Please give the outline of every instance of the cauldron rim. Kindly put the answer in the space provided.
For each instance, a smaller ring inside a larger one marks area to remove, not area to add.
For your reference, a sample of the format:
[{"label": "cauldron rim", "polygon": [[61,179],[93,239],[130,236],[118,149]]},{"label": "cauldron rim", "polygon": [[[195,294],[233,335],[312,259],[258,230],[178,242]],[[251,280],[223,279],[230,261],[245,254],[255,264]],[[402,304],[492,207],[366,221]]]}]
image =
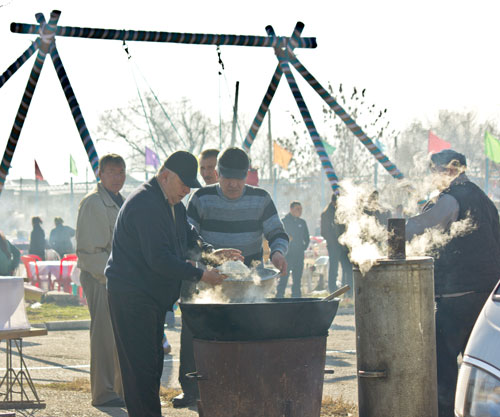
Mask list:
[{"label": "cauldron rim", "polygon": [[211,303],[207,303],[191,302],[181,301],[180,304],[187,305],[214,306],[223,306],[246,305],[257,305],[255,306],[264,305],[276,304],[309,303],[340,302],[340,298],[335,298],[331,300],[324,300],[321,298],[310,298],[307,297],[303,298],[265,298],[270,301],[260,302],[262,301],[254,302],[229,302]]}]

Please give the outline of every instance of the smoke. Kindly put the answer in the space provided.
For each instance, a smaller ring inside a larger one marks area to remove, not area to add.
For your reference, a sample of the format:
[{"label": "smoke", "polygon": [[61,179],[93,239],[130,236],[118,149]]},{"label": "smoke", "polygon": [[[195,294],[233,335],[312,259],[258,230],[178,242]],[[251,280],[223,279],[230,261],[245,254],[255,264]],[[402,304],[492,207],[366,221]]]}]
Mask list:
[{"label": "smoke", "polygon": [[266,276],[262,277],[258,270],[252,269],[250,274],[244,278],[230,277],[223,281],[222,285],[212,286],[203,282],[198,283],[199,293],[193,296],[192,303],[205,303],[207,304],[236,302],[240,303],[263,302],[266,298],[270,291],[274,288],[275,274],[271,277]]},{"label": "smoke", "polygon": [[457,221],[452,223],[449,231],[445,231],[441,229],[435,228],[426,229],[426,231],[421,235],[416,236],[406,245],[407,256],[432,256],[440,248],[446,245],[454,238],[463,236],[473,231],[477,227],[468,213],[466,217],[462,221]]},{"label": "smoke", "polygon": [[[393,217],[395,207],[402,204],[405,217],[409,217],[419,214],[426,202],[438,196],[439,192],[447,188],[454,179],[465,171],[465,167],[460,167],[452,163],[447,167],[448,171],[429,171],[429,159],[427,155],[421,153],[414,156],[414,165],[408,179],[398,181],[380,192],[381,198],[390,209],[384,208],[373,196],[373,188],[364,184],[359,185],[347,180],[340,183],[341,193],[337,199],[336,220],[339,224],[345,224],[345,232],[339,237],[339,242],[348,247],[351,261],[358,266],[362,274],[366,274],[379,259],[386,256],[388,235],[386,221],[389,217]],[[452,224],[448,231],[437,228],[427,229],[422,235],[416,236],[407,244],[406,250],[407,256],[432,256],[437,250],[445,245],[453,238],[462,236],[474,230],[475,226],[469,214],[466,218]]]},{"label": "smoke", "polygon": [[202,282],[198,283],[199,290],[198,294],[194,295],[191,300],[192,303],[201,304],[229,303],[230,299],[223,293],[222,286],[211,286]]},{"label": "smoke", "polygon": [[346,180],[341,183],[341,189],[343,190],[337,200],[336,217],[336,222],[345,225],[345,232],[339,237],[339,242],[349,248],[349,256],[352,262],[358,265],[363,274],[367,272],[378,259],[382,257],[384,245],[387,239],[387,232],[384,226],[380,224],[376,217],[372,214],[375,202],[369,198],[373,190],[365,185],[355,185],[350,181]]}]

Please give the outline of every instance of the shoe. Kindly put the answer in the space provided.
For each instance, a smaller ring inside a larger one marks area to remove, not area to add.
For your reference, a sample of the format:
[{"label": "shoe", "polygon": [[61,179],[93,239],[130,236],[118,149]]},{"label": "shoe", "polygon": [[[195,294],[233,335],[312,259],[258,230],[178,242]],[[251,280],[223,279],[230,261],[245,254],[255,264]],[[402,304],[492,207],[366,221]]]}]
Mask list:
[{"label": "shoe", "polygon": [[163,346],[164,353],[165,355],[169,355],[171,351],[171,345],[169,344]]},{"label": "shoe", "polygon": [[126,405],[124,401],[120,398],[115,398],[117,399],[114,399],[98,405],[95,406],[97,407],[125,407]]},{"label": "shoe", "polygon": [[174,408],[183,408],[191,406],[196,404],[198,398],[196,396],[188,395],[184,393],[181,393],[172,399],[172,403]]}]

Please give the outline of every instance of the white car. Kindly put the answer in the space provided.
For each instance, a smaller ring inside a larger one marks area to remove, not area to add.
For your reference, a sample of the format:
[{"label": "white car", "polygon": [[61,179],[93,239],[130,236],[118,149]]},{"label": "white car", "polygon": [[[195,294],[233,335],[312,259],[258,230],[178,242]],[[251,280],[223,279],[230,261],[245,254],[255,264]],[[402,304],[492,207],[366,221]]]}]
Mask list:
[{"label": "white car", "polygon": [[464,355],[458,378],[455,402],[455,417],[500,417],[500,281],[483,308],[476,322],[468,342]]}]

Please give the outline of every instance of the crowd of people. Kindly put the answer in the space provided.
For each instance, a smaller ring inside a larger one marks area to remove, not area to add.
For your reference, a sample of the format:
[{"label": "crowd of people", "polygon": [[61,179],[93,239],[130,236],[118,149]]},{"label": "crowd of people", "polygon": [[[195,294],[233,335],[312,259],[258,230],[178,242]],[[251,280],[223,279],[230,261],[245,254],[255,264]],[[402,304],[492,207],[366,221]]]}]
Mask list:
[{"label": "crowd of people", "polygon": [[[99,162],[99,181],[95,189],[82,200],[79,206],[76,229],[64,225],[63,218],[56,217],[47,242],[40,217],[33,217],[29,251],[44,260],[47,247],[61,255],[76,252],[71,239],[75,236],[80,278],[90,311],[91,401],[94,406],[126,406],[130,416],[161,416],[159,393],[164,355],[171,351],[164,332],[164,323],[178,300],[189,301],[197,291],[197,282],[220,285],[225,278],[217,269],[204,266],[205,261],[239,260],[252,267],[264,264],[263,241],[269,248],[269,261],[280,273],[275,297],[284,297],[291,274],[291,297],[301,297],[305,254],[310,244],[309,228],[302,216],[302,201],[291,201],[287,215],[280,219],[275,203],[268,192],[247,182],[250,162],[246,152],[238,148],[228,148],[221,153],[215,149],[206,149],[198,159],[186,151],[177,151],[168,157],[155,176],[140,186],[125,199],[120,192],[125,182],[126,166],[124,159],[116,154],[104,155]],[[431,171],[445,180],[436,199],[428,202],[419,215],[407,219],[407,241],[433,227],[446,233],[454,223],[470,216],[476,225],[472,232],[453,238],[435,254],[436,329],[439,401],[439,417],[451,417],[458,368],[457,357],[463,350],[481,308],[500,276],[500,228],[497,209],[484,192],[466,177],[466,157],[450,149],[431,155]],[[328,290],[333,293],[339,281],[353,288],[352,262],[349,258],[349,249],[340,238],[347,228],[336,216],[339,195],[332,193],[331,200],[321,214],[320,231],[326,242],[329,257]],[[196,370],[192,332],[182,320],[179,377],[182,393],[173,399],[173,407],[192,406],[199,397],[197,382],[185,375]],[[0,233],[0,275],[11,275],[19,263],[20,251]],[[382,225],[386,225],[389,217],[403,217],[402,205],[398,206],[394,214],[381,208],[377,190],[369,195],[363,213],[373,217]],[[197,181],[198,172],[204,181],[204,186]],[[190,194],[186,208],[181,201]],[[343,276],[338,277],[340,264]]]}]

